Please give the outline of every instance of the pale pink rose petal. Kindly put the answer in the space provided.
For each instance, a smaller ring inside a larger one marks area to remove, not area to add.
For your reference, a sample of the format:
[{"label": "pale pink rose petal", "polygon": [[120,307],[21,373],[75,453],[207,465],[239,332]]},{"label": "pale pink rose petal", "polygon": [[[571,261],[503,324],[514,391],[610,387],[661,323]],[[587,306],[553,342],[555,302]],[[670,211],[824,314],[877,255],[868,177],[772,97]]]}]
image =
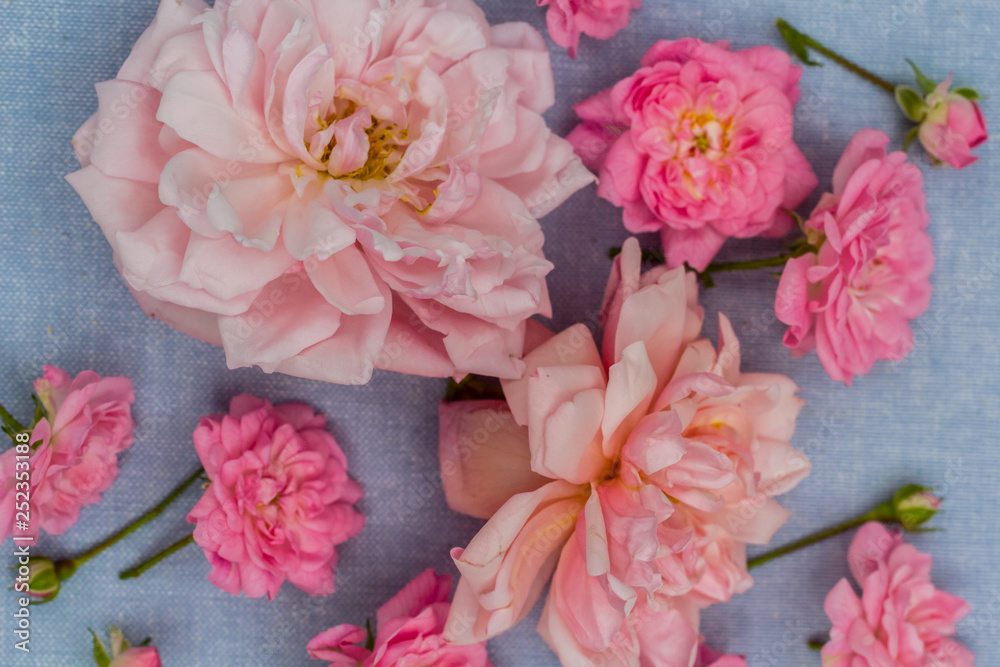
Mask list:
[{"label": "pale pink rose petal", "polygon": [[581,486],[555,480],[533,492],[520,494],[510,499],[491,519],[465,549],[455,548],[452,555],[462,576],[454,600],[445,635],[448,640],[463,644],[479,642],[503,632],[517,623],[531,610],[555,568],[562,545],[570,538],[577,517],[583,506]]},{"label": "pale pink rose petal", "polygon": [[458,512],[478,518],[487,519],[493,516],[508,499],[517,494],[534,490],[547,482],[546,478],[532,471],[527,429],[516,424],[505,402],[494,400],[443,402],[439,409],[439,454],[444,492],[450,508]]}]

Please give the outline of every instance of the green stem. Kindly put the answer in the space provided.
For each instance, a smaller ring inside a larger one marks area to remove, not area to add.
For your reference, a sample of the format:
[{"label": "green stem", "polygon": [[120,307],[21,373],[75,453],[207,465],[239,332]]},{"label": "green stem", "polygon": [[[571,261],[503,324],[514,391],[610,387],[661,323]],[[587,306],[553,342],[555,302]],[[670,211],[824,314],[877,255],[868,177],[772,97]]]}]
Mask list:
[{"label": "green stem", "polygon": [[204,473],[204,469],[200,468],[176,488],[158,504],[127,526],[104,540],[71,561],[74,566],[69,576],[81,565],[137,530],[157,517],[169,506],[190,486],[200,479]]},{"label": "green stem", "polygon": [[807,645],[810,649],[818,651],[824,647],[826,642],[819,639],[813,639],[808,641]]},{"label": "green stem", "polygon": [[711,277],[712,273],[752,270],[763,268],[783,267],[790,260],[807,254],[818,252],[817,248],[802,239],[793,245],[790,251],[774,257],[742,261],[710,263],[702,272],[697,272],[707,288],[715,285]]},{"label": "green stem", "polygon": [[829,538],[845,533],[870,521],[891,522],[898,518],[892,501],[881,504],[871,511],[832,527],[813,534],[787,545],[748,560],[747,567],[751,569]]},{"label": "green stem", "polygon": [[780,29],[792,31],[801,39],[803,44],[829,58],[843,67],[895,96],[895,85],[827,47],[818,41],[794,28],[783,19],[778,19],[777,24]]},{"label": "green stem", "polygon": [[173,544],[137,566],[120,573],[119,578],[123,580],[133,578],[137,578],[163,560],[194,542],[194,536],[191,534],[179,540]]}]

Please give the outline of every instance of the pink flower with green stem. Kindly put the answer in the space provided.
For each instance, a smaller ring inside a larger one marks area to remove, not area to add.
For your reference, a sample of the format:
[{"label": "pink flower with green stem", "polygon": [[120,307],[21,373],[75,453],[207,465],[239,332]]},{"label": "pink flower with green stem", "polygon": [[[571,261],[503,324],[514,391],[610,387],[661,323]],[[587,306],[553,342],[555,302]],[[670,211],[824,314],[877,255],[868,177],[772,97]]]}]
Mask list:
[{"label": "pink flower with green stem", "polygon": [[810,49],[820,53],[864,79],[893,95],[905,116],[916,124],[904,139],[903,148],[904,152],[918,138],[935,165],[947,165],[961,170],[979,160],[970,152],[989,140],[985,118],[978,104],[981,96],[975,89],[967,86],[951,90],[952,74],[939,83],[925,75],[912,61],[908,60],[914,72],[919,90],[905,85],[896,85],[873,73],[794,28],[782,19],[778,19],[777,25],[781,34],[791,49],[807,66],[821,65],[809,57]]}]

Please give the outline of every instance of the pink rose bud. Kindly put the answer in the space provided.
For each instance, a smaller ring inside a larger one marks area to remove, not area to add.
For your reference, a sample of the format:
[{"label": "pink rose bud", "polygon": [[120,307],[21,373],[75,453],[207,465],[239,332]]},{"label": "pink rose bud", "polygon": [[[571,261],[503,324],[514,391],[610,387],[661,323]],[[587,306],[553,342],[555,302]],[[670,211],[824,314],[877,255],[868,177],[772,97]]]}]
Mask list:
[{"label": "pink rose bud", "polygon": [[956,169],[963,169],[979,160],[970,152],[988,140],[988,132],[984,116],[977,102],[980,97],[976,90],[967,87],[948,91],[952,83],[952,76],[938,84],[926,76],[911,62],[921,92],[906,86],[898,86],[896,93],[897,100],[905,115],[918,124],[906,138],[905,146],[908,147],[913,140],[918,138],[935,163],[948,165]]},{"label": "pink rose bud", "polygon": [[28,567],[29,571],[27,579],[28,587],[27,594],[43,602],[52,601],[58,594],[61,586],[59,574],[55,563],[45,556],[31,556]]},{"label": "pink rose bud", "polygon": [[110,630],[111,644],[110,648],[91,630],[93,638],[93,654],[97,667],[161,667],[162,663],[157,649],[153,647],[143,645],[132,647],[128,641],[117,627],[112,626]]},{"label": "pink rose bud", "polygon": [[916,485],[909,485],[899,490],[894,496],[893,503],[897,520],[905,530],[911,531],[918,528],[928,521],[940,510],[941,500],[932,493],[930,489]]}]

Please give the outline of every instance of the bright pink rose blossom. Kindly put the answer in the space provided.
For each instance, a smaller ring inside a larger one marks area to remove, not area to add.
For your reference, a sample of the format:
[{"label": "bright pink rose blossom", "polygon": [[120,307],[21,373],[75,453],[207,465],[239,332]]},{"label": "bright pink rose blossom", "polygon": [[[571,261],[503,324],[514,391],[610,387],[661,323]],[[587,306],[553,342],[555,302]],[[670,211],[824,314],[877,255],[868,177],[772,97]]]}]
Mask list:
[{"label": "bright pink rose blossom", "polygon": [[358,645],[364,643],[367,633],[365,629],[354,625],[342,625],[331,628],[318,635],[308,643],[310,657],[329,661],[332,667],[416,667],[424,665],[438,667],[493,667],[483,643],[462,646],[446,643],[442,634],[450,606],[449,601],[452,580],[450,576],[438,576],[430,569],[423,572],[376,612],[377,630],[373,651]]},{"label": "bright pink rose blossom", "polygon": [[825,609],[834,625],[830,641],[822,650],[824,667],[974,667],[974,655],[964,646],[953,639],[956,624],[970,609],[966,601],[935,588],[930,578],[932,558],[903,543],[901,534],[891,532],[881,523],[872,522],[861,527],[852,542],[849,552],[851,573],[862,588],[862,597],[858,597],[847,579],[842,579],[826,598]]},{"label": "bright pink rose blossom", "polygon": [[[60,534],[77,522],[81,507],[97,503],[118,475],[117,455],[132,445],[134,425],[131,415],[131,406],[134,401],[131,381],[124,377],[102,377],[92,371],[83,371],[74,379],[61,369],[46,364],[42,378],[35,381],[34,388],[45,409],[45,414],[32,430],[29,444],[42,443],[32,452],[30,460],[30,531],[17,531],[17,535]],[[17,452],[12,447],[0,455],[0,540],[15,533],[17,477]]]},{"label": "bright pink rose blossom", "polygon": [[448,376],[469,372],[519,377],[526,318],[551,312],[544,276],[553,268],[542,253],[543,234],[536,220],[593,179],[565,140],[552,134],[541,114],[555,102],[552,74],[543,36],[522,22],[490,26],[473,0],[411,0],[388,3],[377,0],[217,0],[211,9],[201,0],[162,0],[155,20],[139,40],[115,80],[97,84],[99,110],[73,140],[83,169],[68,176],[106,235],[126,281],[144,310],[185,333],[223,347],[230,368],[249,366],[337,383],[365,383],[375,367],[428,376]]},{"label": "bright pink rose blossom", "polygon": [[800,67],[791,65],[788,55],[767,45],[733,52],[726,42],[707,43],[694,39],[658,42],[644,55],[641,68],[632,76],[574,107],[582,122],[568,138],[587,165],[599,171],[598,195],[623,208],[625,226],[632,232],[660,232],[669,268],[688,263],[698,270],[704,269],[728,237],[781,236],[790,230],[793,222],[784,209],[795,209],[818,184],[812,168],[793,141],[794,107],[799,97]]},{"label": "bright pink rose blossom", "polygon": [[985,118],[979,106],[975,101],[955,92],[948,92],[953,80],[950,76],[926,97],[927,116],[921,123],[918,136],[925,149],[937,161],[947,164],[956,169],[961,169],[977,162],[979,158],[972,155],[971,151],[989,140]]},{"label": "bright pink rose blossom", "polygon": [[885,151],[890,138],[876,130],[862,130],[852,139],[834,173],[834,193],[824,195],[805,225],[806,235],[820,250],[788,261],[777,291],[776,316],[789,326],[783,341],[798,356],[815,348],[824,367],[833,379],[850,384],[853,376],[868,373],[878,359],[902,360],[913,347],[913,336],[909,322],[927,309],[932,291],[929,279],[934,263],[932,243],[925,230],[929,222],[920,169],[906,162],[905,153]]},{"label": "bright pink rose blossom", "polygon": [[336,546],[356,535],[364,526],[364,518],[354,507],[362,495],[362,488],[348,477],[346,458],[331,434],[325,430],[326,419],[304,404],[288,403],[276,406],[255,397],[244,395],[232,399],[229,414],[203,418],[193,435],[196,448],[211,483],[187,519],[196,525],[194,537],[213,567],[208,580],[228,593],[273,599],[285,579],[311,595],[328,595],[334,592],[334,570],[337,560]]},{"label": "bright pink rose blossom", "polygon": [[628,24],[631,12],[642,7],[642,0],[537,0],[538,6],[549,6],[546,18],[549,33],[555,43],[568,50],[570,57],[575,58],[581,33],[603,40],[609,39]]},{"label": "bright pink rose blossom", "polygon": [[452,551],[461,575],[446,636],[460,643],[474,643],[505,631],[527,615],[554,571],[553,586],[540,627],[563,628],[546,634],[556,652],[578,651],[586,655],[630,651],[619,636],[638,600],[683,600],[692,609],[728,599],[753,584],[746,568],[745,544],[766,544],[789,515],[772,497],[788,491],[811,471],[808,459],[789,444],[801,404],[793,382],[785,376],[740,372],[740,348],[727,319],[721,317],[719,351],[699,335],[702,323],[694,273],[661,267],[642,276],[638,242],[629,238],[615,264],[606,294],[603,353],[584,324],[575,325],[539,345],[524,358],[528,370],[521,379],[503,382],[508,405],[505,411],[491,401],[443,406],[440,445],[443,483],[450,506],[472,516],[493,516],[466,548]]}]

